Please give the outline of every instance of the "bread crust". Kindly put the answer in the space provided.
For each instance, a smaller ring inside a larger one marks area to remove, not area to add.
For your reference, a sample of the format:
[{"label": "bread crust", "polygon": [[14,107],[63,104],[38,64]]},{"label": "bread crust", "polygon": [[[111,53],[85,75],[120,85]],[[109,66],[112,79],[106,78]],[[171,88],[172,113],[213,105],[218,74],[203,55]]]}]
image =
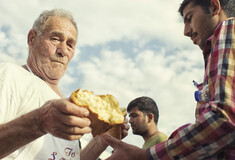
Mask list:
[{"label": "bread crust", "polygon": [[[92,132],[93,137],[100,135],[110,130],[115,137],[116,138],[120,139],[121,134],[120,129],[122,133],[122,129],[121,126],[124,122],[124,116],[122,112],[119,107],[119,105],[115,98],[111,95],[110,94],[104,95],[94,95],[92,91],[90,91],[78,89],[72,93],[70,98],[72,102],[81,107],[83,107],[87,108],[90,112],[89,116],[87,117],[91,120],[91,124]],[[115,128],[113,129],[110,128]]]}]

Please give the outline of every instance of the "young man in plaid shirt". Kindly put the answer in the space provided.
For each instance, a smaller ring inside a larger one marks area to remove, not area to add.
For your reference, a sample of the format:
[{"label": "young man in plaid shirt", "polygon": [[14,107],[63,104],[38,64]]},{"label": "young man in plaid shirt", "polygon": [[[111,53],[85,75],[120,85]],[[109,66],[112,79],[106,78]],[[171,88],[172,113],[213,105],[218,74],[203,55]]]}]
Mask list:
[{"label": "young man in plaid shirt", "polygon": [[134,160],[181,159],[235,159],[235,18],[231,18],[235,16],[235,0],[184,0],[179,9],[179,11],[184,20],[185,27],[184,30],[184,35],[190,37],[194,44],[199,46],[203,50],[203,54],[205,62],[205,70],[204,81],[198,86],[199,90],[208,87],[208,95],[209,99],[198,102],[196,110],[196,120],[194,124],[187,124],[179,128],[170,136],[168,140],[149,149],[143,150],[131,145],[112,139],[109,135],[104,135],[103,139],[115,149],[114,154],[107,160],[117,160],[121,158],[123,160]]}]

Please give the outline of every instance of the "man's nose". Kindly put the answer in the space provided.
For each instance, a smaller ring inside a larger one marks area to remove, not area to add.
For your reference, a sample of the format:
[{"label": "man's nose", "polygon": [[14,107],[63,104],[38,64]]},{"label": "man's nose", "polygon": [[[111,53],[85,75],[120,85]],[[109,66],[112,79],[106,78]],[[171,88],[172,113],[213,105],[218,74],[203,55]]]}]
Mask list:
[{"label": "man's nose", "polygon": [[192,33],[192,29],[190,25],[189,24],[185,24],[184,31],[184,35],[190,37],[191,37]]},{"label": "man's nose", "polygon": [[69,55],[68,54],[68,50],[66,42],[61,42],[57,47],[57,52],[56,50],[57,54],[58,54],[62,57]]},{"label": "man's nose", "polygon": [[129,120],[130,125],[132,122],[133,124],[133,121],[131,117]]}]

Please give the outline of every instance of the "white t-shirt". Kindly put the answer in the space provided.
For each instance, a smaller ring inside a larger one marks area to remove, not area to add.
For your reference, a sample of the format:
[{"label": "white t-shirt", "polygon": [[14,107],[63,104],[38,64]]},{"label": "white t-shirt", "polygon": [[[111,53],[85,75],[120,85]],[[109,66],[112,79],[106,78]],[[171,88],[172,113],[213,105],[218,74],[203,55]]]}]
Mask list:
[{"label": "white t-shirt", "polygon": [[[45,82],[36,76],[26,70],[22,67],[14,64],[6,63],[0,63],[0,124],[10,121],[18,117],[42,106],[46,101],[60,98]],[[3,159],[4,160],[79,160],[80,158],[79,144],[78,140],[70,141],[58,138],[53,136],[49,134],[46,134],[16,151]]]}]

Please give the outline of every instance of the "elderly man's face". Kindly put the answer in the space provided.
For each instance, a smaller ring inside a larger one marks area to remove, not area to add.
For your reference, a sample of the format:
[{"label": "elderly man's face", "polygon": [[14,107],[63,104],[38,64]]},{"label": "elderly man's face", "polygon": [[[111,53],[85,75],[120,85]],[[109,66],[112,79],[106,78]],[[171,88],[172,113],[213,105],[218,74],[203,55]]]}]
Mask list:
[{"label": "elderly man's face", "polygon": [[74,54],[77,37],[77,33],[74,26],[68,19],[60,17],[53,16],[49,17],[45,25],[45,28],[41,36],[36,35],[31,46],[29,43],[30,55],[31,53],[29,60],[38,75],[45,80],[52,83],[58,81],[64,74],[67,68],[67,66]]}]

